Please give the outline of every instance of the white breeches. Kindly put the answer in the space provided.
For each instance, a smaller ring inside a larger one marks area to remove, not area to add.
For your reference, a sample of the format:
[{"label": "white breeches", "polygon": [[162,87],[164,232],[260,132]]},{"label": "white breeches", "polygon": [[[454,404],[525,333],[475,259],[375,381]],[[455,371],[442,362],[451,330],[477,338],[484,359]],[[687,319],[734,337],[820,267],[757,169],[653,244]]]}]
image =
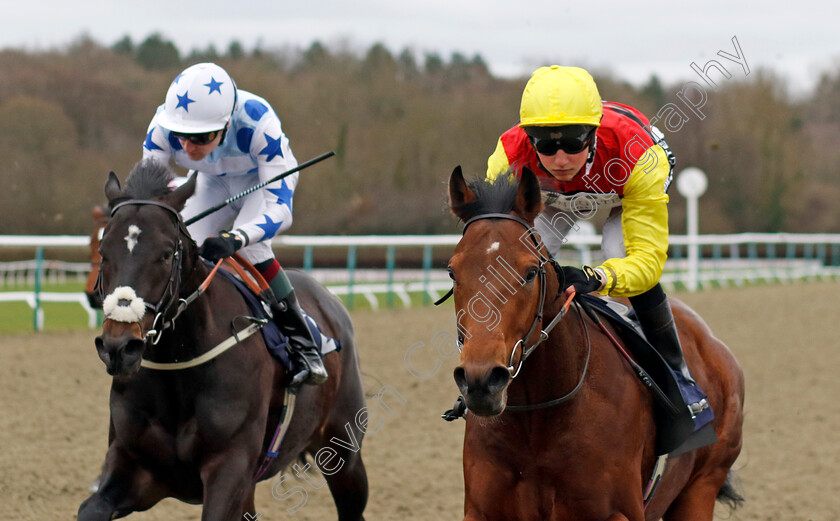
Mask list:
[{"label": "white breeches", "polygon": [[[576,227],[577,216],[573,213],[564,211],[552,206],[546,206],[536,219],[535,226],[545,245],[551,255],[556,256],[562,246],[566,241],[571,228]],[[616,258],[622,258],[626,256],[624,243],[621,217],[623,208],[620,206],[612,208],[602,230],[602,252],[605,259]]]}]

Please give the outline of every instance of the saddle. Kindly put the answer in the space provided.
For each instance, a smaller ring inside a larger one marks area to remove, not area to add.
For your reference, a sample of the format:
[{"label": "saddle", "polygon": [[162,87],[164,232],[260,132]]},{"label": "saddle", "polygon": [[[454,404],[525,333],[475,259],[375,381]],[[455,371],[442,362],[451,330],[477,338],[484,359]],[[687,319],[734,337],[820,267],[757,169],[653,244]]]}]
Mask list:
[{"label": "saddle", "polygon": [[[637,320],[632,307],[611,298],[588,294],[578,296],[583,301],[583,305],[609,321],[624,342],[626,348],[645,373],[638,375],[651,390],[655,391],[644,378],[648,376],[661,391],[672,407],[660,399],[655,400],[655,419],[657,426],[656,451],[658,455],[667,454],[674,456],[715,442],[717,439],[711,424],[714,414],[705,395],[698,385],[691,384],[679,371],[673,370],[659,353],[647,340]],[[689,403],[695,407],[690,410]]]},{"label": "saddle", "polygon": [[[262,292],[256,293],[260,288],[256,286],[252,288],[251,284],[247,284],[241,279],[245,274],[237,270],[239,277],[226,270],[219,270],[220,274],[231,280],[244,299],[249,309],[251,315],[243,318],[249,321],[263,323],[261,333],[270,354],[282,364],[286,371],[291,371],[293,367],[289,352],[290,348],[289,341],[274,321],[270,305]],[[341,347],[339,341],[325,335],[315,320],[303,310],[303,316],[315,342],[322,356],[334,351],[340,351]],[[245,269],[252,274],[257,271],[249,269],[250,264],[236,254],[232,259]],[[231,328],[235,330],[233,323]]]}]

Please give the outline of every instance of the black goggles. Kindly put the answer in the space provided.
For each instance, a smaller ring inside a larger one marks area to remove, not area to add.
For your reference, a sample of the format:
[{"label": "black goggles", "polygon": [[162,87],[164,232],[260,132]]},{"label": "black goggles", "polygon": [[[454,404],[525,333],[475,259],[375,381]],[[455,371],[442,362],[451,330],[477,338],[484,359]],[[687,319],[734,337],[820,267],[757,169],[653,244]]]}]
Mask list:
[{"label": "black goggles", "polygon": [[595,134],[595,127],[576,136],[563,137],[555,139],[549,138],[540,138],[529,136],[530,141],[539,154],[549,156],[553,156],[560,150],[567,154],[576,154],[584,151],[589,147]]},{"label": "black goggles", "polygon": [[211,143],[223,130],[219,130],[205,133],[192,134],[188,134],[176,132],[170,132],[174,137],[180,140],[187,141],[195,145],[202,146]]}]

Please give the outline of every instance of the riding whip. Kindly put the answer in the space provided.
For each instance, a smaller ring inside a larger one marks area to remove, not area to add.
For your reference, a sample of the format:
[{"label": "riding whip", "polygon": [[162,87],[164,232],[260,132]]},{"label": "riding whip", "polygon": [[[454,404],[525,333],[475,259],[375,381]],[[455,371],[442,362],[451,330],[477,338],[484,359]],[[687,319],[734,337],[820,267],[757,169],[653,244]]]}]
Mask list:
[{"label": "riding whip", "polygon": [[331,151],[326,153],[305,162],[269,180],[254,186],[242,192],[227,199],[221,203],[210,208],[185,221],[185,225],[190,225],[207,216],[223,208],[234,201],[246,196],[268,185],[291,175],[332,156],[336,153]]}]

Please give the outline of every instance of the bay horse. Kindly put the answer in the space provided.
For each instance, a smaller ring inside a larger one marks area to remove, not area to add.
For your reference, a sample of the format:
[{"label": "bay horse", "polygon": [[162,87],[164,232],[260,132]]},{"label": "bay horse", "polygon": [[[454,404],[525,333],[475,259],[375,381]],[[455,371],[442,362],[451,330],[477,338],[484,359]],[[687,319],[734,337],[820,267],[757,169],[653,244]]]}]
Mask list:
[{"label": "bay horse", "polygon": [[519,520],[634,521],[663,519],[667,521],[712,521],[716,497],[734,508],[742,499],[729,472],[742,447],[744,376],[730,349],[714,336],[700,317],[685,305],[672,298],[671,302],[686,360],[716,414],[713,422],[717,443],[670,458],[649,504],[643,498],[648,478],[654,474],[656,433],[652,395],[601,330],[572,303],[573,288],[565,289],[559,267],[544,248],[532,224],[543,207],[538,180],[530,170],[523,169],[519,179],[503,176],[494,183],[480,180],[467,185],[459,166],[449,178],[449,209],[466,225],[449,263],[462,356],[453,376],[467,406],[463,456],[465,492],[464,520],[469,521]]},{"label": "bay horse", "polygon": [[99,275],[99,267],[101,258],[99,254],[99,246],[101,235],[110,218],[106,212],[107,209],[101,205],[95,205],[92,209],[92,215],[94,224],[94,228],[90,236],[90,244],[89,248],[91,269],[87,276],[84,291],[91,307],[95,309],[102,309],[102,301],[101,296],[96,288]]},{"label": "bay horse", "polygon": [[[101,284],[105,297],[105,320],[96,343],[97,352],[113,378],[110,395],[110,434],[98,490],[80,505],[78,521],[105,521],[148,509],[167,496],[202,506],[202,521],[257,519],[254,496],[256,481],[273,477],[294,461],[297,476],[310,470],[302,455],[314,455],[330,489],[341,521],[361,521],[368,496],[368,483],[360,449],[364,431],[356,422],[357,413],[366,407],[351,319],[340,301],[307,275],[292,271],[288,272],[302,306],[328,336],[338,341],[341,349],[324,357],[331,378],[319,386],[303,386],[294,397],[294,409],[274,458],[265,456],[286,410],[285,369],[268,351],[260,334],[243,335],[242,319],[252,314],[231,279],[221,275],[204,284],[212,270],[197,256],[197,248],[178,213],[195,188],[195,178],[174,190],[167,187],[172,175],[167,166],[144,160],[133,168],[124,191],[113,171],[104,188],[112,213],[101,240]],[[233,346],[206,363],[165,371],[158,368],[200,357],[225,340]]]}]

